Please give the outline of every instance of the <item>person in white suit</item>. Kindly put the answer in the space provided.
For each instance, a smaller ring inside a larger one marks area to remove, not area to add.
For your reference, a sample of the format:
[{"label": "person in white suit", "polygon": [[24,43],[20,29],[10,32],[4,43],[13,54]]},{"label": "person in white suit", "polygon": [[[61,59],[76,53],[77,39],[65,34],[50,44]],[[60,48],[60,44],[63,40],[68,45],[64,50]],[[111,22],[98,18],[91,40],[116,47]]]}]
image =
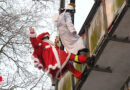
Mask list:
[{"label": "person in white suit", "polygon": [[65,7],[64,11],[58,16],[56,16],[55,15],[54,20],[55,18],[54,23],[58,30],[60,38],[64,46],[67,51],[67,52],[75,54],[77,54],[79,50],[82,51],[82,50],[86,52],[88,52],[88,49],[86,49],[82,39],[77,33],[72,22],[71,16],[74,10],[74,7],[70,5],[66,6],[68,7]]}]

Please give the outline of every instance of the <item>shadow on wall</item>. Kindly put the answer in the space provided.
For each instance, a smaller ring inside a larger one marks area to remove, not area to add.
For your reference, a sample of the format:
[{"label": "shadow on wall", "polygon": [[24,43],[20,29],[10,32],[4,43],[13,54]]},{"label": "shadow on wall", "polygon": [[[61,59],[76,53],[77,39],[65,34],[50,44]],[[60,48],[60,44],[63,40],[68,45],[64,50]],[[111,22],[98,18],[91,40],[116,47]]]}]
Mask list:
[{"label": "shadow on wall", "polygon": [[58,84],[58,90],[72,90],[72,78],[71,80],[72,76],[70,72],[68,72],[64,75],[63,79],[62,77]]}]

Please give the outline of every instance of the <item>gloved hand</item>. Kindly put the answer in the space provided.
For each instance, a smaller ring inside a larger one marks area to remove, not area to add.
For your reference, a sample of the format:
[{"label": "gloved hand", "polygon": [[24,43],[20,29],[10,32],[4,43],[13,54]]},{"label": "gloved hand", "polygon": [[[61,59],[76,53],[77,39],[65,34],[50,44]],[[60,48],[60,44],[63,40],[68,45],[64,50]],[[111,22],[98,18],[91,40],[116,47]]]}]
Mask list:
[{"label": "gloved hand", "polygon": [[92,57],[88,57],[87,60],[87,65],[91,67],[92,66],[94,65],[95,57],[96,56],[90,56]]},{"label": "gloved hand", "polygon": [[84,49],[79,50],[77,54],[78,55],[80,55],[80,52],[83,52],[88,53],[89,51],[89,49],[88,48],[84,48]]}]

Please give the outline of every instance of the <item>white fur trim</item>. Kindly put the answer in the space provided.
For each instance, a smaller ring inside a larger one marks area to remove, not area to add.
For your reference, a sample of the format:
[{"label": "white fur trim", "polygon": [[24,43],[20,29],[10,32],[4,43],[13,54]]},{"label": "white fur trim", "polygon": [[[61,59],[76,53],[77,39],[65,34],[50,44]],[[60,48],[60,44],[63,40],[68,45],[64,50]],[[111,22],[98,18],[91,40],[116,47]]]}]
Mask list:
[{"label": "white fur trim", "polygon": [[57,51],[55,47],[53,46],[52,45],[52,49],[54,53],[55,57],[57,61],[58,67],[61,68],[61,66],[59,56]]},{"label": "white fur trim", "polygon": [[45,42],[49,43],[49,44],[54,46],[54,43],[52,41],[48,40],[42,40]]},{"label": "white fur trim", "polygon": [[44,67],[42,66],[44,65],[40,64],[39,60],[32,55],[31,59],[32,58],[33,61],[34,59],[34,63],[36,60],[36,64],[35,62],[34,64],[34,67],[38,68],[38,66]]},{"label": "white fur trim", "polygon": [[31,38],[36,37],[36,33],[32,34],[29,34],[29,37],[33,37]]},{"label": "white fur trim", "polygon": [[[48,72],[50,72],[50,69],[52,69],[55,70],[56,68],[58,68],[58,65],[56,64],[54,66],[50,65],[48,66],[47,74],[50,77],[52,82],[56,82],[53,80],[53,78],[52,78],[52,74]],[[58,71],[58,73],[56,73],[56,78],[57,78],[58,74],[61,71]],[[60,70],[60,69],[59,69]]]},{"label": "white fur trim", "polygon": [[69,60],[71,53],[69,53],[65,61],[60,69],[60,72],[62,70]]},{"label": "white fur trim", "polygon": [[50,69],[54,69],[53,70],[59,67],[58,66],[56,63],[54,66],[50,65],[48,66],[47,75],[50,71]]},{"label": "white fur trim", "polygon": [[32,59],[34,60],[35,63],[35,61],[39,63],[39,60],[36,58]]},{"label": "white fur trim", "polygon": [[48,35],[44,35],[44,37],[50,36]]},{"label": "white fur trim", "polygon": [[45,47],[46,49],[52,47],[50,45],[46,45]]},{"label": "white fur trim", "polygon": [[41,46],[43,44],[39,43],[38,46]]},{"label": "white fur trim", "polygon": [[40,63],[34,63],[34,67],[36,67],[37,68],[39,64]]}]

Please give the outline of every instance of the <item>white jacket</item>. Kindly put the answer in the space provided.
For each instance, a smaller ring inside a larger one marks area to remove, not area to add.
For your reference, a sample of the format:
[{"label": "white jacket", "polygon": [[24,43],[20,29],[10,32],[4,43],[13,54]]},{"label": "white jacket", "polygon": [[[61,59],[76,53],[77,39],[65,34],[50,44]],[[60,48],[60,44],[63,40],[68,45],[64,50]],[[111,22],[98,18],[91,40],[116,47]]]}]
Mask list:
[{"label": "white jacket", "polygon": [[78,50],[85,48],[85,46],[84,46],[82,38],[78,35],[76,34],[77,35],[73,35],[73,32],[76,31],[73,24],[72,23],[71,17],[70,13],[66,12],[61,13],[58,17],[57,20],[58,21],[54,24],[56,25],[59,32],[60,37],[63,44],[66,50],[70,53],[77,54]]}]

